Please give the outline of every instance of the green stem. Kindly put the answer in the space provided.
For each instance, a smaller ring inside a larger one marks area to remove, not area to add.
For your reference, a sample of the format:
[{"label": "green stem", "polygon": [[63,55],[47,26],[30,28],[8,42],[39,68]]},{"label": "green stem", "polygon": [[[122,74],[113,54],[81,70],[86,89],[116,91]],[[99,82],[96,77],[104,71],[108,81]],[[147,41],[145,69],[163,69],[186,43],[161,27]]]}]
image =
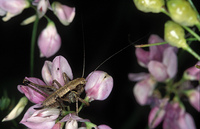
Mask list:
[{"label": "green stem", "polygon": [[135,44],[136,49],[138,47],[147,47],[160,45],[167,44],[167,42],[162,42],[158,43],[148,44],[136,45]]},{"label": "green stem", "polygon": [[33,73],[34,69],[34,51],[36,38],[36,34],[39,20],[38,15],[36,15],[36,19],[33,25],[33,29],[32,34],[31,43],[30,58],[30,76],[33,76],[34,72]]},{"label": "green stem", "polygon": [[185,50],[191,54],[200,61],[200,57],[194,50],[193,52],[193,48],[192,50],[189,46],[186,48],[183,49]]},{"label": "green stem", "polygon": [[193,31],[193,30],[186,26],[181,26],[190,33],[199,41],[200,41],[200,36]]}]

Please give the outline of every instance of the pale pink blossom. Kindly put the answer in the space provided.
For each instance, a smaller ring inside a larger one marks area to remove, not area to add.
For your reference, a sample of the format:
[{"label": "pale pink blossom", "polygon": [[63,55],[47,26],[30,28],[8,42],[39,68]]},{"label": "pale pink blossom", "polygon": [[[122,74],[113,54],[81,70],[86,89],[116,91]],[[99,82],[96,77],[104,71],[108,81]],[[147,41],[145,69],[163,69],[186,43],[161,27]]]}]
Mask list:
[{"label": "pale pink blossom", "polygon": [[20,122],[22,124],[26,125],[28,128],[41,129],[41,128],[48,129],[52,128],[55,124],[55,121],[58,117],[60,113],[60,110],[59,109],[51,108],[47,109],[49,108],[42,109],[40,110],[36,110],[33,108],[38,108],[41,106],[39,105],[35,105],[31,107],[30,107],[25,114],[23,118]]},{"label": "pale pink blossom", "polygon": [[[185,92],[188,98],[191,105],[199,112],[200,112],[200,90],[196,89],[193,89]],[[199,85],[198,87],[200,87]]]},{"label": "pale pink blossom", "polygon": [[73,20],[75,16],[75,9],[74,7],[70,7],[62,4],[58,2],[53,2],[52,7],[54,13],[58,18],[62,24],[66,26],[70,24]]},{"label": "pale pink blossom", "polygon": [[45,57],[48,58],[55,54],[60,48],[61,44],[61,39],[59,34],[58,33],[54,23],[53,22],[49,22],[47,26],[41,33],[38,39],[38,44],[40,51],[41,54],[40,55],[41,57]]},{"label": "pale pink blossom", "polygon": [[[195,65],[185,70],[184,75],[185,79],[193,81],[194,80],[199,81],[200,79],[200,69],[196,68]],[[200,65],[200,61],[199,60],[196,64],[196,65]]]},{"label": "pale pink blossom", "polygon": [[143,80],[138,82],[138,84],[137,82],[133,89],[133,92],[137,102],[141,105],[146,105],[149,99],[152,95],[153,91],[155,87],[156,82],[149,77],[149,78]]},{"label": "pale pink blossom", "polygon": [[6,14],[6,15],[3,19],[3,21],[7,21],[13,17],[20,14],[24,9],[29,7],[30,5],[29,1],[27,0],[0,0],[0,15],[3,16]]},{"label": "pale pink blossom", "polygon": [[95,71],[91,73],[87,76],[86,80],[87,82],[85,88],[86,95],[89,99],[89,101],[98,100],[105,100],[110,94],[112,90],[113,86],[113,78],[105,72],[101,71]]}]

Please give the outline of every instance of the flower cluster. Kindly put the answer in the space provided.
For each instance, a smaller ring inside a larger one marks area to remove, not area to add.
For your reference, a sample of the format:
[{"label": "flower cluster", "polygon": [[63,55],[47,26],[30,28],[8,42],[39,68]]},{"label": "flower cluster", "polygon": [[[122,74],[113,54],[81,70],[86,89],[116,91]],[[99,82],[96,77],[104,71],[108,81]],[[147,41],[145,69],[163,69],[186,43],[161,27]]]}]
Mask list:
[{"label": "flower cluster", "polygon": [[[149,115],[149,128],[155,128],[163,120],[163,128],[166,129],[170,128],[176,129],[174,128],[181,129],[186,128],[195,129],[194,121],[191,115],[185,111],[185,108],[181,98],[183,97],[187,97],[191,105],[200,113],[200,89],[199,91],[200,85],[195,87],[189,81],[200,81],[200,71],[194,66],[185,70],[185,71],[181,80],[177,82],[174,81],[177,73],[177,57],[176,53],[178,49],[168,44],[156,46],[151,46],[148,52],[140,48],[136,48],[136,56],[139,64],[143,67],[148,69],[149,73],[130,73],[128,78],[132,81],[138,81],[134,87],[133,92],[137,102],[141,105],[151,105],[152,108]],[[153,43],[164,42],[159,36],[155,35],[151,35],[149,39],[148,43],[152,44]],[[200,65],[199,61],[197,65]]]},{"label": "flower cluster", "polygon": [[[59,129],[63,127],[66,121],[65,128],[68,129],[74,129],[78,128],[77,121],[85,123],[85,127],[92,127],[100,129],[110,129],[110,127],[106,125],[97,126],[89,121],[81,118],[73,111],[68,110],[68,111],[64,110],[63,108],[59,109],[57,107],[41,107],[44,100],[54,92],[59,89],[58,84],[64,87],[65,83],[63,72],[67,75],[69,81],[73,79],[72,71],[68,62],[63,56],[56,56],[53,61],[45,61],[44,65],[42,69],[42,75],[44,82],[38,78],[30,77],[26,77],[25,80],[29,81],[29,84],[22,85],[18,85],[18,90],[26,96],[31,102],[35,103],[35,105],[30,107],[25,114],[23,118],[20,123],[24,124],[29,128],[48,128]],[[93,71],[86,79],[85,89],[86,95],[84,101],[90,102],[94,100],[103,100],[107,98],[111,92],[113,87],[113,78],[106,73],[102,71]],[[48,88],[55,89],[54,91],[48,91]],[[56,84],[54,84],[55,79],[58,83]],[[79,107],[80,110],[83,107]],[[83,106],[84,104],[80,105]],[[43,88],[46,87],[46,89]]]},{"label": "flower cluster", "polygon": [[31,0],[0,0],[0,16],[4,16],[2,21],[7,21],[11,19],[13,17],[18,15],[23,12],[24,9],[32,7],[36,10],[37,10],[36,14],[26,19],[20,24],[25,25],[26,25],[33,22],[37,19],[39,18],[40,19],[45,16],[45,17],[48,21],[47,27],[42,31],[39,37],[38,41],[38,45],[41,53],[40,56],[43,57],[47,57],[47,58],[53,55],[60,49],[61,43],[61,38],[57,31],[57,30],[53,21],[51,20],[46,16],[45,15],[48,10],[53,11],[53,12],[57,17],[62,24],[66,26],[70,24],[73,20],[75,16],[75,8],[64,5],[56,1],[54,2],[50,5],[50,4],[49,0],[33,0],[31,3]]},{"label": "flower cluster", "polygon": [[199,15],[195,8],[193,4],[190,4],[191,0],[190,2],[186,0],[166,0],[166,2],[163,0],[133,0],[135,4],[135,5],[138,9],[139,10],[144,12],[147,13],[147,12],[158,13],[162,12],[169,16],[172,20],[167,21],[164,26],[164,38],[169,44],[178,48],[181,48],[187,51],[200,61],[200,56],[193,51],[187,43],[187,41],[185,38],[185,34],[184,29],[188,31],[196,40],[200,41],[200,36],[188,27],[191,27],[196,26],[200,31],[200,22]]}]

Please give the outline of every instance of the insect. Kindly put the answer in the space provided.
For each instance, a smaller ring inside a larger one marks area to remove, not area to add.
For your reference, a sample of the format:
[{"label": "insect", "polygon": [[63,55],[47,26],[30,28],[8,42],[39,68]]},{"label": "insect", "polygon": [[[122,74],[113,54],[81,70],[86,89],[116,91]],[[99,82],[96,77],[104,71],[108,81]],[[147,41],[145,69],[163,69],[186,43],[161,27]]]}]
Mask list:
[{"label": "insect", "polygon": [[[65,106],[63,102],[65,101],[69,103],[73,103],[76,102],[76,114],[78,114],[78,101],[82,102],[83,103],[87,106],[90,104],[81,98],[80,97],[81,94],[84,90],[84,86],[86,83],[86,82],[85,78],[78,78],[68,82],[68,78],[66,74],[67,73],[63,73],[63,77],[65,84],[63,87],[57,80],[53,80],[53,84],[55,84],[59,87],[58,89],[52,86],[48,86],[40,85],[33,83],[26,79],[24,79],[23,83],[27,86],[36,91],[42,95],[46,98],[42,103],[42,107],[40,108],[50,108],[61,107],[63,110]],[[48,95],[46,95],[32,86],[34,86],[46,93]]]}]

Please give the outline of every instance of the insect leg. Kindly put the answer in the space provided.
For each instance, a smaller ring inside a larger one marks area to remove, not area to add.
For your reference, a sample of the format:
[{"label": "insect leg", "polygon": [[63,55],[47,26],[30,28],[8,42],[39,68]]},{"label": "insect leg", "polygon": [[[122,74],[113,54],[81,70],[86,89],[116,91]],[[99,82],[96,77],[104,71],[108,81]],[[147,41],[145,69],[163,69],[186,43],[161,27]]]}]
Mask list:
[{"label": "insect leg", "polygon": [[42,85],[36,84],[32,82],[28,81],[30,80],[24,79],[23,82],[25,85],[31,84],[30,85],[40,88],[38,87],[44,88],[48,88],[54,91],[57,90],[56,88],[52,86]]},{"label": "insect leg", "polygon": [[66,85],[70,79],[64,71],[63,76],[63,78]]},{"label": "insect leg", "polygon": [[60,89],[62,86],[61,85],[57,80],[53,80],[53,83],[57,84],[57,85]]},{"label": "insect leg", "polygon": [[27,86],[33,90],[37,92],[46,98],[48,96],[46,95],[37,89],[29,85],[31,84],[31,85],[33,84],[29,81],[25,79],[24,80],[23,82],[25,86]]},{"label": "insect leg", "polygon": [[79,97],[77,97],[79,101],[83,103],[87,106],[91,105],[83,99]]}]

